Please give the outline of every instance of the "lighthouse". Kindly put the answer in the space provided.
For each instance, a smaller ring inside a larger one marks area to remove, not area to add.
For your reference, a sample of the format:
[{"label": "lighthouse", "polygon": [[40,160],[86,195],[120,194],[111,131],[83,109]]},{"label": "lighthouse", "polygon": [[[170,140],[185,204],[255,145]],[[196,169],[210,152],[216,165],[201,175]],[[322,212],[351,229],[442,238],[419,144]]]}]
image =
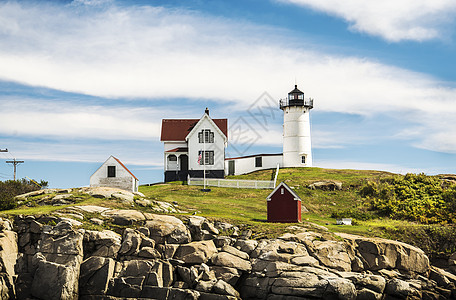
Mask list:
[{"label": "lighthouse", "polygon": [[282,109],[284,113],[283,134],[283,167],[311,167],[312,165],[311,138],[310,123],[310,111],[313,107],[313,99],[304,99],[304,93],[297,88],[296,84],[294,90],[288,93],[288,98],[280,100],[280,109]]}]

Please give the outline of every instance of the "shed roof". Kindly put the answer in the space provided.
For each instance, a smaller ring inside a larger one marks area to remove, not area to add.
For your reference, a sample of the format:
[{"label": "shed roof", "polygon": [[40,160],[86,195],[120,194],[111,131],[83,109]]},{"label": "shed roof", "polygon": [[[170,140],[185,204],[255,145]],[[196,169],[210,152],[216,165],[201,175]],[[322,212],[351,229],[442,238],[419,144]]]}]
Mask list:
[{"label": "shed roof", "polygon": [[123,168],[137,180],[139,181],[138,179],[119,159],[113,156],[112,156]]},{"label": "shed roof", "polygon": [[[160,141],[184,141],[187,136],[198,122],[201,119],[162,119],[161,137]],[[227,126],[228,122],[227,119],[211,119],[223,133],[227,138],[228,134],[227,132],[228,130]]]},{"label": "shed roof", "polygon": [[295,199],[296,200],[300,200],[301,202],[301,198],[297,195],[295,191],[288,186],[285,182],[281,182],[269,195],[268,197],[267,195],[267,200],[270,201],[272,196],[273,195],[282,187],[286,188],[293,196]]},{"label": "shed roof", "polygon": [[115,160],[134,178],[138,181],[140,180],[123,164],[118,158],[117,158],[112,155],[91,175],[91,177],[95,175],[108,161],[111,157]]}]

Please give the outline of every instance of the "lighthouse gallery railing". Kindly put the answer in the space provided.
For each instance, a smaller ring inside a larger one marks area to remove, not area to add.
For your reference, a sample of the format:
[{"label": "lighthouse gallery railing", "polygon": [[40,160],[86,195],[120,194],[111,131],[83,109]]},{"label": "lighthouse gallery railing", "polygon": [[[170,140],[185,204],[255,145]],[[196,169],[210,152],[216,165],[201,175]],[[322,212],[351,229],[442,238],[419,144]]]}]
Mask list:
[{"label": "lighthouse gallery railing", "polygon": [[311,108],[313,108],[313,100],[312,98],[304,99],[292,99],[284,98],[286,99],[281,99],[279,100],[280,108],[282,109],[283,107],[292,106],[303,106]]}]

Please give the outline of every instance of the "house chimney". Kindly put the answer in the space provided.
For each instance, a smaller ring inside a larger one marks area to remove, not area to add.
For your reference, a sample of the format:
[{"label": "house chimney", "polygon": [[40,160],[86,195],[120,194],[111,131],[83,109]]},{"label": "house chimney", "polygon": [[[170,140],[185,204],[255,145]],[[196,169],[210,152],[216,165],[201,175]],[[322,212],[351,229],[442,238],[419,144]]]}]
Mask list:
[{"label": "house chimney", "polygon": [[206,106],[205,113],[205,114],[209,115],[209,110]]}]

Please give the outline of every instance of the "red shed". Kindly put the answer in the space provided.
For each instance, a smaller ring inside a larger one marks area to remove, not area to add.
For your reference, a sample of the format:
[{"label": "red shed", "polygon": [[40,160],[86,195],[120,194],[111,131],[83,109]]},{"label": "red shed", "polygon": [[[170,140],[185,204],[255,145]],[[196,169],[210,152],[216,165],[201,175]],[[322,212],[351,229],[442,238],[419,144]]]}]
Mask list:
[{"label": "red shed", "polygon": [[275,222],[290,223],[301,222],[301,199],[285,182],[281,182],[272,192],[267,198],[267,218],[268,222]]}]

